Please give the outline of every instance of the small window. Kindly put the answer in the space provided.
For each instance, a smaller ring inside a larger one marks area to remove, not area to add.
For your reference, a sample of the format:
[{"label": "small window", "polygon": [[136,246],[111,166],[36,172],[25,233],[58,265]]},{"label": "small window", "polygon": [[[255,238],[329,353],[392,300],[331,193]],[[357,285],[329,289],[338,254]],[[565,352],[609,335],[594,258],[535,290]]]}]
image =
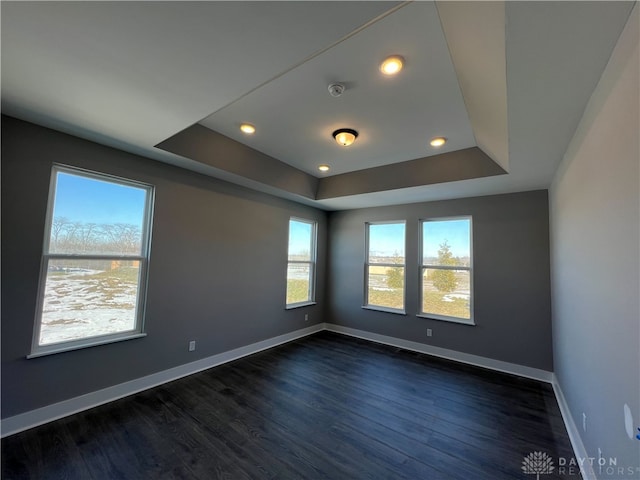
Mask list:
[{"label": "small window", "polygon": [[141,335],[142,330],[148,263],[153,187],[135,182],[61,166],[53,166],[43,252],[37,313],[31,356],[35,356],[110,342]]},{"label": "small window", "polygon": [[472,222],[470,217],[456,217],[458,218],[428,220],[422,221],[422,263],[421,276],[422,284],[421,315],[437,319],[473,324],[473,289],[472,254]]},{"label": "small window", "polygon": [[287,309],[310,304],[314,302],[315,290],[316,235],[317,226],[315,222],[307,220],[290,218],[289,226],[286,304]]},{"label": "small window", "polygon": [[373,223],[367,224],[366,235],[367,254],[365,266],[365,281],[366,285],[365,298],[365,307],[369,308],[392,311],[398,313],[404,313],[405,299],[405,222],[392,222],[388,223]]}]

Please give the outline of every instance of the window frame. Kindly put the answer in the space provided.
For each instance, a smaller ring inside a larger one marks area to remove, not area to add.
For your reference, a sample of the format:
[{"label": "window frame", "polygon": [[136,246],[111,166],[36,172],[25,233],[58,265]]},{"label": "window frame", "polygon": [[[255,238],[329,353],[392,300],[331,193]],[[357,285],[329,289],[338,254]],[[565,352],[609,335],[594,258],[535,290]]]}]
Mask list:
[{"label": "window frame", "polygon": [[[144,332],[148,278],[154,203],[155,203],[155,186],[146,183],[78,167],[54,163],[51,169],[44,233],[35,317],[32,340],[31,351],[27,358],[33,358],[52,354],[122,341],[147,336]],[[120,332],[92,336],[80,339],[63,341],[44,345],[39,344],[40,339],[49,261],[58,259],[139,261],[139,271],[135,310],[135,323],[133,329]],[[141,228],[141,250],[139,255],[76,254],[72,253],[50,253],[50,243],[54,209],[57,190],[58,173],[63,173],[142,189],[146,191],[143,222]]]},{"label": "window frame", "polygon": [[[471,215],[460,215],[458,216],[437,217],[421,219],[419,223],[419,284],[419,312],[416,316],[418,317],[467,325],[475,326],[474,303],[475,299],[474,290],[474,276],[473,227],[473,219]],[[469,272],[469,307],[470,319],[424,312],[424,277],[426,269],[453,270],[465,270]],[[469,253],[470,259],[468,267],[464,266],[452,266],[425,264],[424,259],[424,224],[428,222],[437,222],[454,221],[457,220],[469,220]]]},{"label": "window frame", "polygon": [[[364,300],[362,308],[365,309],[397,314],[406,315],[406,300],[407,260],[407,220],[394,220],[392,221],[385,221],[365,222],[365,237],[364,280],[364,292],[363,296]],[[403,267],[403,290],[402,294],[403,306],[401,309],[373,304],[369,303],[369,270],[371,266],[379,266],[392,268],[399,267]],[[400,224],[404,225],[404,264],[376,263],[369,263],[370,251],[370,227],[373,225],[389,225],[392,224]]]},{"label": "window frame", "polygon": [[[287,244],[287,267],[285,273],[286,286],[285,287],[285,309],[288,310],[316,304],[315,300],[316,288],[316,274],[317,252],[317,242],[318,222],[314,220],[291,216],[288,223]],[[309,297],[307,300],[300,302],[287,303],[288,283],[288,272],[290,264],[309,264]],[[293,261],[289,260],[290,250],[291,222],[296,222],[311,225],[310,252],[310,258],[308,261],[296,260]]]}]

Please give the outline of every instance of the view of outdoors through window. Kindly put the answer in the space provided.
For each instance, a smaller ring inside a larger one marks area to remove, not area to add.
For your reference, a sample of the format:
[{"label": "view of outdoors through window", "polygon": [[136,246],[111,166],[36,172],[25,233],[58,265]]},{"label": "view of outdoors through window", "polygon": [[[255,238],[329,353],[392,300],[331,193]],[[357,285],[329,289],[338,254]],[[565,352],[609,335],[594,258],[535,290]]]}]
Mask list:
[{"label": "view of outdoors through window", "polygon": [[46,273],[37,345],[42,346],[138,329],[138,307],[142,285],[141,266],[146,261],[145,224],[149,202],[150,188],[80,174],[70,173],[64,170],[54,170],[55,189],[48,239],[44,254]]},{"label": "view of outdoors through window", "polygon": [[367,305],[404,310],[405,255],[405,222],[400,223],[368,224],[367,286]]},{"label": "view of outdoors through window", "polygon": [[287,282],[286,303],[288,305],[313,301],[313,286],[315,254],[315,223],[308,221],[290,219],[289,226],[288,259],[287,274]]},{"label": "view of outdoors through window", "polygon": [[423,221],[422,226],[422,313],[470,320],[471,316],[471,218],[460,218],[458,219]]}]

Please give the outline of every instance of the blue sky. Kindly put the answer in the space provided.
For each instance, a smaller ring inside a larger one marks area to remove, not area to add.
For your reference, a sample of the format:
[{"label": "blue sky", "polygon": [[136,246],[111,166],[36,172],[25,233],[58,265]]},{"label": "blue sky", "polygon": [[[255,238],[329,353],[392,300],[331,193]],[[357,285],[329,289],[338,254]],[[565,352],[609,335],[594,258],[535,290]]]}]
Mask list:
[{"label": "blue sky", "polygon": [[405,250],[405,223],[391,223],[389,224],[371,224],[369,227],[369,252],[375,255],[386,256],[392,256],[397,253],[400,256],[404,256]]},{"label": "blue sky", "polygon": [[310,253],[310,247],[312,228],[312,224],[310,223],[292,220],[289,225],[289,253],[295,255],[299,255],[303,253]]},{"label": "blue sky", "polygon": [[74,222],[95,223],[99,224],[108,223],[123,223],[136,225],[142,227],[146,190],[138,188],[70,174],[63,172],[58,172],[54,210],[54,217],[65,217]]},{"label": "blue sky", "polygon": [[[470,255],[470,222],[466,219],[457,219],[455,220],[429,221],[423,222],[423,256],[428,257],[436,257],[441,244],[446,240],[454,256],[466,257]],[[376,255],[391,256],[396,252],[400,255],[404,255],[405,245],[405,223],[391,223],[389,224],[371,224],[369,232],[369,250]]]},{"label": "blue sky", "polygon": [[454,257],[458,256],[461,257],[470,256],[470,221],[466,219],[459,220],[431,221],[423,222],[423,257],[436,257],[441,244],[446,240]]}]

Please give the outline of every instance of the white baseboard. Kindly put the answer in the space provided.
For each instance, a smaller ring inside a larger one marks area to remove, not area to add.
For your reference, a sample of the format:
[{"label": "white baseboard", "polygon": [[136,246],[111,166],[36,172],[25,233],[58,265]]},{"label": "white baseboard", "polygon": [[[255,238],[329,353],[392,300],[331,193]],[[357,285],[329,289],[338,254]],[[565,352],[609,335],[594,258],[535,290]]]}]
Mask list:
[{"label": "white baseboard", "polygon": [[320,323],[312,326],[231,350],[130,381],[126,382],[60,402],[10,417],[3,420],[0,425],[1,438],[71,415],[160,385],[264,350],[324,330],[324,324]]},{"label": "white baseboard", "polygon": [[553,373],[548,371],[493,359],[411,341],[369,332],[333,324],[327,323],[324,325],[327,330],[371,341],[443,358],[459,362],[541,381],[548,383],[552,383]]},{"label": "white baseboard", "polygon": [[[561,387],[555,374],[553,374],[552,381],[553,388],[562,416],[575,456],[578,461],[581,459],[588,459],[589,457],[571,413],[567,402]],[[584,462],[580,470],[583,480],[598,480],[595,472],[588,462]]]}]

